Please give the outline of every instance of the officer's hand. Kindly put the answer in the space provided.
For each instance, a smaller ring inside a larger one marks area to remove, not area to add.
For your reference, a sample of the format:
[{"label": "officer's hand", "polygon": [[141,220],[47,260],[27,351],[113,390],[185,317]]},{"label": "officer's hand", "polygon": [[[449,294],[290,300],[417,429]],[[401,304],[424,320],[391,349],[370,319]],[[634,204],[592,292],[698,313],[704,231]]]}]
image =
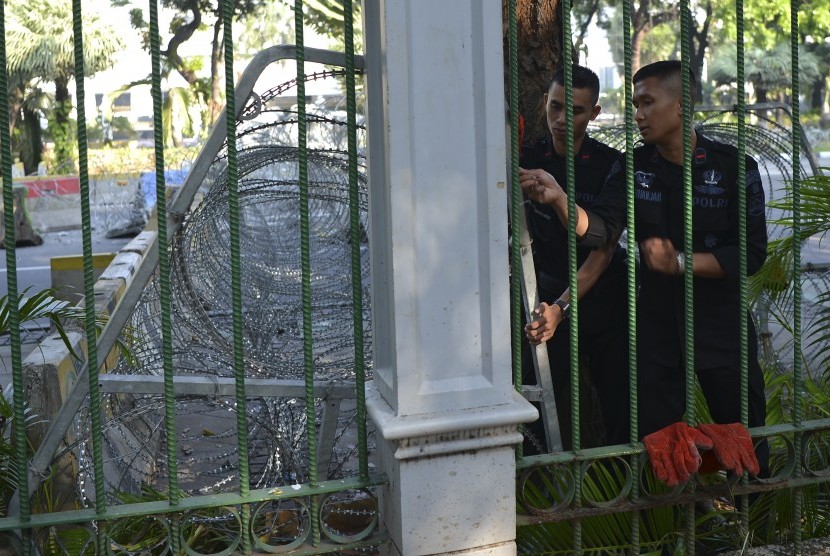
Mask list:
[{"label": "officer's hand", "polygon": [[537,345],[550,339],[554,335],[555,331],[562,319],[562,315],[561,310],[557,307],[543,302],[532,312],[533,319],[525,328],[526,335],[529,341],[533,345]]},{"label": "officer's hand", "polygon": [[520,167],[519,172],[520,185],[523,191],[530,199],[539,203],[554,205],[564,194],[564,193],[557,181],[553,176],[543,170],[539,169],[527,170]]},{"label": "officer's hand", "polygon": [[677,258],[678,252],[670,240],[666,238],[649,238],[642,241],[640,245],[642,258],[650,270],[668,275],[674,276],[678,274],[678,263]]}]

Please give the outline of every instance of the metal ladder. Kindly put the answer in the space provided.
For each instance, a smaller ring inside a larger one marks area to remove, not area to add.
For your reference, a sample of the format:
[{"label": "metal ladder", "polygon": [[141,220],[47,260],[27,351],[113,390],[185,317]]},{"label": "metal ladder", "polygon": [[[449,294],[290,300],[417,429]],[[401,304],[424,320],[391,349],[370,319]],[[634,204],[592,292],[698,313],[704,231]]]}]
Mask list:
[{"label": "metal ladder", "polygon": [[[531,351],[536,379],[536,385],[522,385],[522,394],[529,402],[538,402],[540,406],[540,415],[544,429],[547,448],[551,452],[561,452],[563,448],[551,374],[550,363],[546,344],[542,343],[533,347]],[[526,317],[530,321],[533,310],[539,305],[539,299],[535,269],[532,251],[532,240],[527,225],[527,220],[525,208],[521,207],[519,225],[522,278],[522,299]]]}]

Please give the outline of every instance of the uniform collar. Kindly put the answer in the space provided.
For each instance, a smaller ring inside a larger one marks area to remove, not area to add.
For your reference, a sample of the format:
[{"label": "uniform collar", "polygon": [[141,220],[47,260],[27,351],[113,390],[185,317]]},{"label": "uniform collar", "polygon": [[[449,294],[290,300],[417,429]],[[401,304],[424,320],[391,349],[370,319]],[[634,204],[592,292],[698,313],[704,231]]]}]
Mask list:
[{"label": "uniform collar", "polygon": [[[586,133],[584,137],[579,151],[575,155],[574,159],[576,164],[590,164],[595,153],[596,149],[596,141]],[[563,159],[566,157],[560,157],[555,151],[552,139],[549,139],[547,145],[547,150],[545,156],[549,158],[554,158]]]},{"label": "uniform collar", "polygon": [[586,133],[581,144],[580,151],[576,153],[575,160],[576,164],[590,164],[595,153],[596,149],[596,141]]},{"label": "uniform collar", "polygon": [[[709,156],[709,152],[712,144],[712,140],[701,134],[698,128],[694,129],[697,137],[696,146],[692,154],[692,166],[706,163]],[[642,147],[648,155],[648,160],[652,163],[657,163],[661,161],[677,166],[680,166],[663,158],[660,154],[656,145],[645,145]]]},{"label": "uniform collar", "polygon": [[697,139],[696,148],[692,155],[693,164],[698,165],[706,163],[708,157],[711,144],[711,140],[701,134],[699,130],[696,129]]}]

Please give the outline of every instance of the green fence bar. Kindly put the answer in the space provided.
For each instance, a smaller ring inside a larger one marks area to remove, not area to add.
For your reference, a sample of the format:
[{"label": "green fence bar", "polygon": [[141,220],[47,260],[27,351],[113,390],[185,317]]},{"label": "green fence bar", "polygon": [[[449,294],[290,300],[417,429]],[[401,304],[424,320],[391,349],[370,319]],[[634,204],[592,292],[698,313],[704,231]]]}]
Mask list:
[{"label": "green fence bar", "polygon": [[[800,1],[790,0],[792,73],[791,88],[792,134],[792,191],[793,213],[793,343],[793,424],[797,427],[802,426],[803,414],[802,394],[804,385],[801,360],[802,348],[802,306],[801,259],[802,231],[800,173],[800,149],[801,133],[799,103],[799,20],[798,9]],[[802,433],[796,432],[794,440],[795,453],[794,479],[802,477],[801,463],[802,459]],[[795,488],[793,513],[798,523],[803,521],[803,493],[801,488]],[[802,527],[796,527],[794,533],[795,549],[797,554],[801,554],[802,546]]]},{"label": "green fence bar", "polygon": [[[242,306],[240,226],[236,132],[236,116],[234,62],[232,25],[234,9],[234,0],[223,0],[220,4],[223,29],[226,107],[228,184],[228,193],[232,281],[233,335],[233,359],[234,363],[238,461],[239,469],[239,494],[245,498],[250,492],[248,433],[243,335]],[[245,554],[250,554],[252,549],[249,531],[250,517],[250,504],[242,504],[240,515],[242,538],[242,549]]]},{"label": "green fence bar", "polygon": [[[319,484],[318,469],[317,436],[315,427],[316,413],[313,383],[314,377],[311,293],[310,277],[311,273],[310,246],[308,161],[306,104],[305,85],[303,0],[295,0],[295,40],[297,47],[296,56],[299,166],[299,198],[301,253],[303,327],[304,375],[306,389],[306,426],[309,482],[312,487]],[[311,528],[314,547],[320,544],[319,516],[319,498],[311,497]]]},{"label": "green fence bar", "polygon": [[[639,443],[638,422],[637,330],[637,268],[635,254],[639,248],[636,239],[634,184],[634,145],[633,132],[634,126],[632,78],[633,74],[631,59],[632,55],[631,33],[631,2],[627,0],[623,2],[624,81],[624,97],[623,108],[625,112],[625,158],[627,191],[631,192],[626,200],[627,234],[627,295],[629,336],[628,337],[629,398],[630,410],[630,442],[633,447]],[[630,499],[635,504],[640,500],[640,461],[639,454],[634,454],[628,459],[632,475]],[[631,512],[631,535],[632,551],[637,554],[640,552],[640,517],[638,512]]]},{"label": "green fence bar", "polygon": [[[516,0],[508,0],[508,48],[509,82],[510,152],[510,162],[509,175],[511,187],[509,204],[510,212],[510,222],[516,223],[520,221],[522,206],[522,196],[519,183],[519,154],[521,146],[519,142],[519,119],[518,56],[518,48]],[[511,344],[513,380],[515,389],[521,393],[523,388],[521,352],[524,337],[522,333],[521,308],[522,304],[520,278],[522,276],[520,235],[513,225],[510,236],[510,270]],[[519,458],[523,457],[523,447],[520,442],[515,448]]]},{"label": "green fence bar", "polygon": [[346,63],[346,86],[349,192],[350,234],[354,341],[355,389],[357,412],[359,467],[360,478],[365,480],[369,478],[365,394],[365,368],[362,285],[359,197],[357,142],[355,64],[354,39],[354,16],[352,0],[344,0],[344,32]]},{"label": "green fence bar", "polygon": [[[579,299],[577,279],[578,267],[576,249],[576,229],[578,220],[574,163],[573,90],[573,78],[572,73],[573,47],[570,38],[572,34],[570,17],[572,5],[571,0],[562,0],[563,58],[565,101],[566,129],[566,143],[565,162],[568,197],[568,258],[570,301],[570,370],[558,369],[551,372],[570,372],[570,384],[572,427],[572,451],[581,450],[579,335]],[[582,504],[582,481],[583,469],[581,465],[573,465],[574,481],[574,507],[579,508]],[[574,551],[582,551],[582,522],[578,519],[573,522]]]},{"label": "green fence bar", "polygon": [[[684,243],[683,252],[688,254],[690,263],[684,275],[684,287],[685,357],[686,419],[690,426],[696,426],[695,402],[694,311],[694,276],[691,262],[693,254],[692,178],[691,174],[692,154],[691,136],[692,130],[692,95],[690,77],[691,35],[691,14],[689,0],[681,0],[680,6],[681,26],[681,64],[683,123],[683,176],[684,208]],[[690,556],[695,554],[695,508],[693,503],[688,503],[686,507],[685,549]]]},{"label": "green fence bar", "polygon": [[163,135],[160,48],[158,21],[158,0],[150,0],[150,36],[152,67],[152,85],[154,141],[159,253],[159,273],[164,381],[166,442],[167,446],[167,462],[169,474],[169,500],[172,505],[177,504],[179,499],[176,428],[175,427],[175,409],[173,389],[173,376],[170,287],[170,271],[169,244],[167,226],[167,211]]},{"label": "green fence bar", "polygon": [[[10,129],[7,63],[5,33],[5,3],[0,3],[0,29],[4,38],[3,42],[0,46],[0,150],[0,165],[2,169],[3,200],[4,206],[4,236],[6,256],[8,321],[11,345],[13,396],[13,427],[15,438],[14,449],[18,491],[28,493],[27,441],[25,423],[25,407],[26,395],[23,381],[22,366],[19,303],[15,242],[14,205]],[[21,521],[26,522],[30,519],[31,509],[28,496],[22,495],[19,502],[19,513]],[[31,553],[31,529],[23,529],[22,536],[24,555]]]},{"label": "green fence bar", "polygon": [[[746,156],[745,79],[744,17],[743,0],[736,0],[737,53],[737,104],[736,108],[738,124],[738,153],[739,247],[739,280],[740,296],[739,301],[740,335],[740,363],[741,421],[745,427],[749,427],[748,406],[748,388],[749,346],[748,321],[749,317],[747,247]],[[748,530],[749,524],[749,502],[747,497],[740,497],[740,504],[742,525]],[[745,485],[748,481],[748,475],[744,474],[741,480]]]},{"label": "green fence bar", "polygon": [[[82,225],[84,276],[85,314],[85,329],[86,333],[92,443],[93,447],[95,492],[95,506],[97,514],[103,514],[106,510],[102,436],[101,407],[99,383],[99,364],[95,315],[93,263],[92,258],[92,230],[90,210],[90,190],[88,168],[88,152],[85,111],[84,70],[84,53],[82,25],[82,0],[73,0],[73,29],[74,43],[77,125]],[[103,550],[105,539],[100,528],[98,534],[98,549]]]},{"label": "green fence bar", "polygon": [[[158,20],[158,0],[149,0],[150,22],[151,90],[153,105],[153,117],[156,193],[156,205],[159,251],[159,266],[158,270],[160,293],[162,344],[162,357],[164,380],[164,389],[166,457],[168,473],[168,501],[173,506],[179,505],[180,495],[178,477],[178,446],[176,430],[175,399],[173,389],[172,330],[171,316],[172,312],[170,284],[170,259],[167,220],[167,209],[162,111],[160,44]],[[180,522],[176,515],[170,520],[171,532],[170,544],[173,554],[180,553]]]}]

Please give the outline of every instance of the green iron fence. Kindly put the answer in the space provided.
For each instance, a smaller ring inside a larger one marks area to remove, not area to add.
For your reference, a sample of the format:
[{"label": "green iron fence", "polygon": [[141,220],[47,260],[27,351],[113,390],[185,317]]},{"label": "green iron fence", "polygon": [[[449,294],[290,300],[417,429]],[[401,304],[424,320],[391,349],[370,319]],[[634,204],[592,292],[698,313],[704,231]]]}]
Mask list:
[{"label": "green iron fence", "polygon": [[[184,186],[168,202],[165,185],[157,2],[150,2],[158,230],[131,284],[100,334],[95,328],[96,306],[87,303],[85,337],[93,338],[75,385],[34,454],[26,439],[26,391],[21,358],[10,149],[2,152],[13,386],[13,457],[17,491],[0,523],[0,531],[22,553],[229,553],[275,552],[316,553],[377,546],[383,539],[372,489],[385,481],[371,473],[363,393],[368,359],[364,342],[367,329],[362,213],[365,209],[356,97],[363,61],[354,52],[352,2],[343,1],[345,54],[322,52],[304,47],[302,1],[295,2],[296,47],[275,47],[260,53],[235,87],[233,73],[232,1],[223,2],[226,84],[227,116],[208,139]],[[646,510],[682,505],[686,514],[682,531],[686,553],[694,553],[697,527],[694,501],[771,491],[793,491],[791,514],[805,516],[802,493],[825,481],[826,471],[815,463],[830,419],[805,420],[800,392],[806,391],[799,357],[794,357],[790,422],[752,430],[755,438],[775,438],[783,461],[771,478],[730,484],[719,482],[666,492],[648,482],[647,463],[637,432],[637,374],[630,375],[631,441],[628,445],[581,449],[577,318],[572,319],[573,451],[521,458],[518,484],[519,524],[524,528],[547,523],[569,536],[567,551],[589,550],[597,543],[588,522],[597,516],[612,515],[627,523],[625,549],[636,553],[653,545],[641,538],[653,524],[640,518]],[[251,359],[256,347],[242,319],[253,310],[246,300],[255,261],[244,253],[257,193],[267,189],[275,200],[289,198],[297,218],[295,291],[279,294],[297,304],[294,334],[302,356],[299,375],[286,378],[263,377]],[[315,301],[315,237],[322,197],[346,205],[350,287],[347,297],[353,336],[347,344],[354,367],[353,380],[346,386],[327,379],[321,368],[341,346],[315,346],[315,315],[334,310]],[[153,491],[107,489],[112,445],[137,432],[111,427],[113,411],[126,406],[134,415],[147,414],[150,398],[162,416],[163,439],[153,446],[166,475]],[[231,473],[219,462],[210,470],[231,486],[204,494],[181,485],[185,478],[207,472],[188,468],[182,423],[195,400],[205,400],[234,417],[236,423],[226,431],[235,455]],[[299,401],[299,412],[290,413],[302,427],[301,442],[274,451],[287,459],[293,447],[306,464],[265,488],[251,474],[256,444],[260,441],[250,416],[257,411],[289,411],[261,401],[265,397]],[[326,119],[307,110],[306,82],[315,79],[305,68],[312,62],[340,68],[323,72],[345,82],[346,100],[345,147],[321,152],[309,148],[309,127]],[[226,240],[229,263],[224,289],[231,303],[218,315],[198,278],[181,283],[181,250],[202,240],[181,232],[187,221],[198,222]],[[81,448],[85,455],[82,509],[46,512],[34,505],[32,496],[46,483],[54,457]],[[224,358],[209,354],[190,366],[216,364],[230,370],[225,376],[181,375],[183,340],[175,330],[190,317],[201,323],[222,320],[225,332],[204,331],[227,348]],[[135,336],[152,328],[158,340],[153,374],[100,374],[100,363],[130,326]],[[76,77],[86,299],[94,299],[83,65],[76,65]],[[792,3],[793,68],[791,149],[793,260],[800,261],[800,141],[798,98],[797,2]],[[268,126],[250,123],[281,93],[293,87],[297,99],[289,142],[273,147],[274,136],[261,134]],[[337,421],[342,402],[352,405],[356,466],[328,481],[332,436],[345,434]],[[295,60],[297,80],[278,91],[252,92],[261,69],[279,59]],[[738,147],[743,161],[747,108],[744,104],[742,2],[738,0]],[[222,184],[222,194],[210,200],[226,208],[219,226],[208,212],[189,211],[204,179]],[[517,122],[516,1],[508,1],[511,120]],[[269,191],[256,172],[273,159],[293,161],[292,173]],[[801,353],[801,267],[792,268],[795,354]],[[345,172],[347,187],[334,193],[313,187],[321,168]],[[630,2],[622,4],[625,35],[625,98],[631,99]],[[0,83],[0,144],[10,145],[7,83]],[[633,184],[633,115],[627,108],[624,138],[629,185]],[[689,56],[689,2],[680,6],[683,72],[687,74]],[[634,258],[628,268],[629,329],[637,329]],[[687,420],[696,423],[692,356],[687,358]],[[83,51],[82,1],[73,0],[76,60]],[[177,288],[194,295],[204,306],[184,316],[175,301]],[[741,242],[741,311],[748,309],[746,242]],[[594,484],[600,468],[615,470],[616,486],[599,494]],[[67,447],[66,437],[83,413],[89,435]],[[576,292],[575,223],[569,229],[571,291]],[[512,126],[511,182],[518,184],[518,131]],[[633,194],[628,200],[628,252],[635,253]],[[743,392],[747,390],[747,333],[745,322],[741,332]],[[133,312],[141,301],[159,310],[149,313],[159,321],[152,326]],[[689,81],[684,80],[684,120],[687,132],[692,120]],[[686,194],[686,252],[691,252],[691,195]],[[753,529],[744,495],[738,504],[744,532]],[[513,313],[514,353],[521,352],[520,314]],[[520,275],[518,236],[512,239],[512,275]],[[517,223],[522,198],[515,186],[510,213]],[[693,354],[691,311],[686,311],[687,353]],[[691,148],[685,144],[685,186],[689,193]],[[337,513],[353,517],[347,530],[329,520]],[[629,366],[636,370],[637,345],[631,333]],[[529,495],[539,481],[551,486],[545,496]],[[239,143],[262,156],[239,159]],[[686,307],[693,301],[691,274],[686,274]],[[573,178],[573,143],[569,140],[568,177]],[[794,528],[795,551],[801,551],[801,528]],[[569,18],[563,18],[563,36],[571,36]],[[566,90],[571,101],[572,76],[566,71]],[[514,308],[518,308],[519,286],[513,283]],[[564,59],[572,58],[571,44],[565,40]],[[522,371],[517,360],[514,369],[518,389]],[[0,53],[0,67],[6,67],[5,42]],[[570,12],[570,0],[562,1],[564,14]],[[747,423],[746,395],[741,410]]]},{"label": "green iron fence", "polygon": [[[149,2],[158,231],[145,237],[144,258],[102,332],[96,331],[96,303],[86,303],[86,337],[92,338],[64,401],[37,446],[27,445],[27,392],[21,356],[12,197],[4,197],[13,377],[13,453],[9,455],[16,490],[0,523],[3,540],[21,554],[165,553],[218,554],[265,552],[319,553],[346,550],[369,550],[381,541],[374,490],[384,479],[370,474],[364,391],[367,362],[364,339],[368,334],[366,309],[365,188],[356,97],[357,80],[362,78],[362,58],[355,54],[352,4],[344,1],[344,54],[307,48],[303,44],[303,2],[294,2],[296,46],[267,48],[252,60],[237,86],[234,77],[233,1],[221,2],[227,107],[182,186],[168,201],[162,135],[161,67],[157,1]],[[289,229],[297,231],[287,252],[302,254],[277,269],[293,288],[270,293],[295,311],[272,338],[286,339],[280,350],[303,353],[302,360],[268,366],[251,333],[251,290],[257,287],[257,252],[251,253],[251,236],[256,230],[268,202],[294,209]],[[319,262],[320,211],[344,211],[326,216],[345,224],[337,254],[350,259],[350,268],[337,268],[351,288],[340,285],[334,302],[321,302]],[[75,66],[86,299],[94,299],[83,63]],[[186,269],[199,257],[182,255],[197,239],[186,231],[194,228],[217,240],[228,263],[219,286]],[[345,80],[346,117],[307,111],[306,81]],[[59,488],[53,474],[59,458],[72,454],[77,510],[49,498]],[[262,92],[253,89],[263,70],[281,59],[296,64],[296,80]],[[311,315],[352,316],[349,337],[335,346]],[[75,59],[83,59],[82,1],[73,2]],[[120,336],[127,351],[110,374],[100,370]],[[1,85],[2,145],[10,145],[6,80]],[[193,466],[194,436],[212,441],[217,448]],[[215,343],[188,347],[182,328],[204,333]],[[12,192],[10,149],[3,149],[4,195]],[[211,418],[219,412],[233,415],[237,424],[215,431],[207,429],[225,421]],[[196,195],[211,199],[203,213],[190,212]],[[199,300],[200,307],[181,308],[181,290]],[[339,144],[321,136],[324,126],[336,130]],[[335,463],[332,451],[335,443],[349,444]],[[225,294],[227,307],[205,309]],[[149,471],[160,470],[154,481],[142,484]],[[200,191],[207,177],[213,185],[210,192]],[[0,52],[0,66],[5,67],[5,49]],[[210,487],[197,486],[207,476]]]}]

